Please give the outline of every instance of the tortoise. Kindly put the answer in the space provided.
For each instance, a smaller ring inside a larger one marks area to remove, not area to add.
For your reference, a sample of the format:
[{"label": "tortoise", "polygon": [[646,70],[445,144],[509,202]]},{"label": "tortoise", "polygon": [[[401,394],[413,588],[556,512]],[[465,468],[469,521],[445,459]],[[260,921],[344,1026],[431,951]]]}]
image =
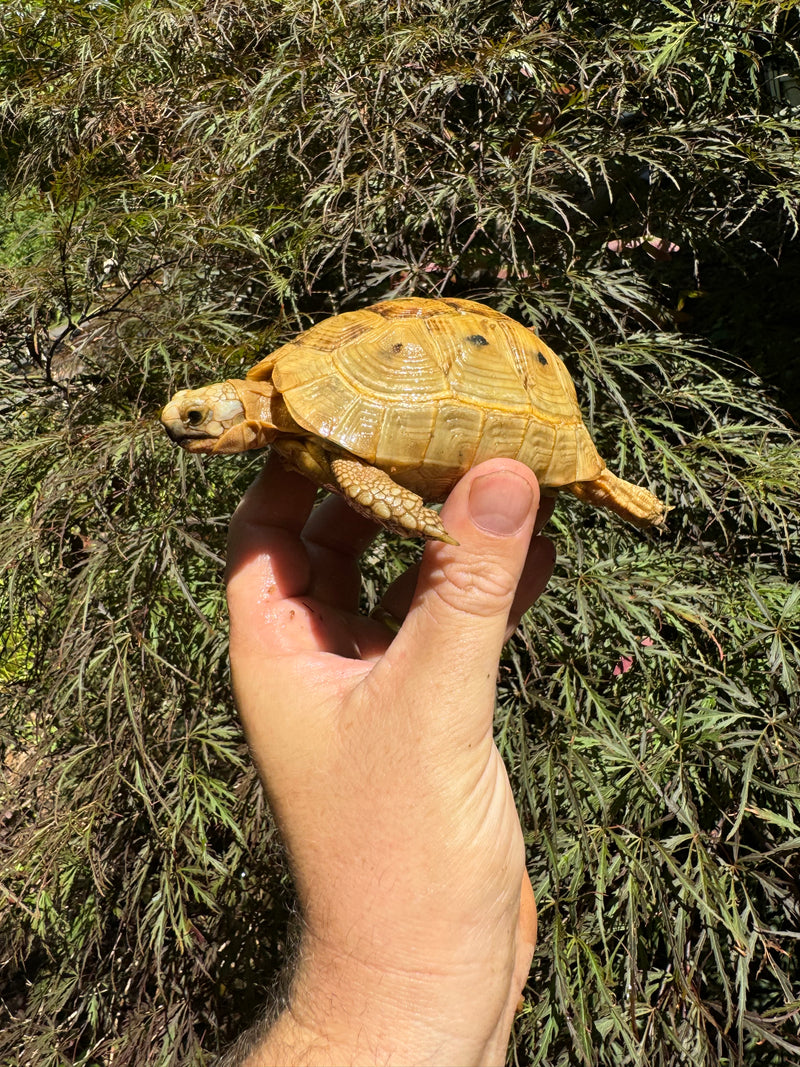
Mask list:
[{"label": "tortoise", "polygon": [[162,411],[161,420],[171,438],[192,453],[235,453],[271,445],[289,466],[329,490],[341,494],[357,510],[393,532],[453,543],[437,512],[424,504],[443,500],[463,473],[483,460],[499,456],[519,460],[533,470],[545,492],[569,491],[584,502],[607,508],[638,527],[661,526],[667,509],[650,491],[614,476],[600,457],[582,421],[573,382],[560,358],[531,330],[485,305],[464,299],[393,299],[324,319],[257,363],[245,377],[176,393]]}]

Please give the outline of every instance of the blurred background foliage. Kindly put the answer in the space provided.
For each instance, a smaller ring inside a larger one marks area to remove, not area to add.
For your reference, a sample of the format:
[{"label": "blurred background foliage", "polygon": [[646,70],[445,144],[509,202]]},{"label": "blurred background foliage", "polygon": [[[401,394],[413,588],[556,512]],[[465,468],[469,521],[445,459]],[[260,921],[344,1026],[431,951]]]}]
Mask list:
[{"label": "blurred background foliage", "polygon": [[[228,516],[261,460],[253,455],[203,462],[172,448],[157,425],[158,410],[173,389],[238,373],[271,347],[325,315],[396,295],[456,294],[483,300],[536,327],[569,364],[598,447],[614,471],[651,486],[673,506],[664,535],[644,535],[573,501],[561,500],[551,527],[560,553],[554,581],[509,646],[502,665],[496,734],[517,791],[540,913],[541,942],[510,1054],[517,1064],[783,1065],[800,1057],[798,933],[800,595],[797,584],[800,460],[797,437],[800,246],[797,239],[799,82],[797,0],[402,2],[384,5],[354,0],[11,0],[0,7],[0,572],[1,798],[0,805],[0,1061],[4,1064],[210,1064],[271,997],[285,954],[292,889],[229,697],[221,572]],[[364,604],[420,552],[417,546],[381,537],[366,560]]]}]

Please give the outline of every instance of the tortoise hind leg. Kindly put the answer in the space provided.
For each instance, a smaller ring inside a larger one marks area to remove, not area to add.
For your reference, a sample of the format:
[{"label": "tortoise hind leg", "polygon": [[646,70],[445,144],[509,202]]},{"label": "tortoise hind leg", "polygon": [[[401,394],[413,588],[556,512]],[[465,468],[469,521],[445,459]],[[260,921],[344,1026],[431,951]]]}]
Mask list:
[{"label": "tortoise hind leg", "polygon": [[391,531],[402,536],[419,536],[452,544],[458,543],[447,533],[437,512],[425,506],[421,497],[396,483],[387,473],[356,458],[340,456],[330,459],[330,468],[336,482],[336,488],[355,509]]},{"label": "tortoise hind leg", "polygon": [[667,508],[648,490],[619,478],[608,469],[604,469],[598,478],[591,481],[578,482],[563,486],[563,489],[571,492],[579,499],[598,507],[605,507],[634,525],[643,528],[663,525],[666,516]]}]

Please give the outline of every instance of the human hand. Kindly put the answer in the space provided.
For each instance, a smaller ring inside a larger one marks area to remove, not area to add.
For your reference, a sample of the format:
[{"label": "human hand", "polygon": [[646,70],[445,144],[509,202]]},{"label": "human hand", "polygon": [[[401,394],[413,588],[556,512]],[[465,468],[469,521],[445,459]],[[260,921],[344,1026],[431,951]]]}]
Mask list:
[{"label": "human hand", "polygon": [[230,654],[235,695],[248,740],[290,855],[305,926],[289,1006],[246,1063],[503,1063],[514,1010],[528,973],[536,934],[535,904],[526,871],[522,834],[508,779],[492,737],[496,677],[502,645],[544,587],[553,567],[553,545],[535,535],[552,510],[552,501],[540,503],[534,475],[511,460],[492,460],[470,471],[452,491],[442,517],[460,546],[428,543],[418,573],[403,574],[383,598],[383,608],[404,622],[396,636],[381,622],[358,615],[360,580],[357,559],[377,530],[339,498],[330,497],[311,513],[316,488],[271,457],[232,519],[229,543],[228,596],[231,621]]}]

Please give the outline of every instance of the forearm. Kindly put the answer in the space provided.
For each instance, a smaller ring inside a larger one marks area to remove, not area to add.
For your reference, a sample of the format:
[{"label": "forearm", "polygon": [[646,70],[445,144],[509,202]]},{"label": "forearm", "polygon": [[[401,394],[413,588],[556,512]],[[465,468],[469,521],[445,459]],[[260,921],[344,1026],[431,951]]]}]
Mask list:
[{"label": "forearm", "polygon": [[[241,1062],[242,1067],[267,1067],[271,1065],[318,1067],[371,1064],[431,1065],[464,1064],[503,1064],[518,994],[514,974],[489,976],[467,968],[456,974],[433,974],[391,973],[344,958],[335,958],[325,952],[325,959],[309,956],[301,963],[291,990],[289,1007],[282,1012],[265,1036],[261,1037]],[[508,994],[498,1011],[496,993],[498,980],[508,986]]]}]

